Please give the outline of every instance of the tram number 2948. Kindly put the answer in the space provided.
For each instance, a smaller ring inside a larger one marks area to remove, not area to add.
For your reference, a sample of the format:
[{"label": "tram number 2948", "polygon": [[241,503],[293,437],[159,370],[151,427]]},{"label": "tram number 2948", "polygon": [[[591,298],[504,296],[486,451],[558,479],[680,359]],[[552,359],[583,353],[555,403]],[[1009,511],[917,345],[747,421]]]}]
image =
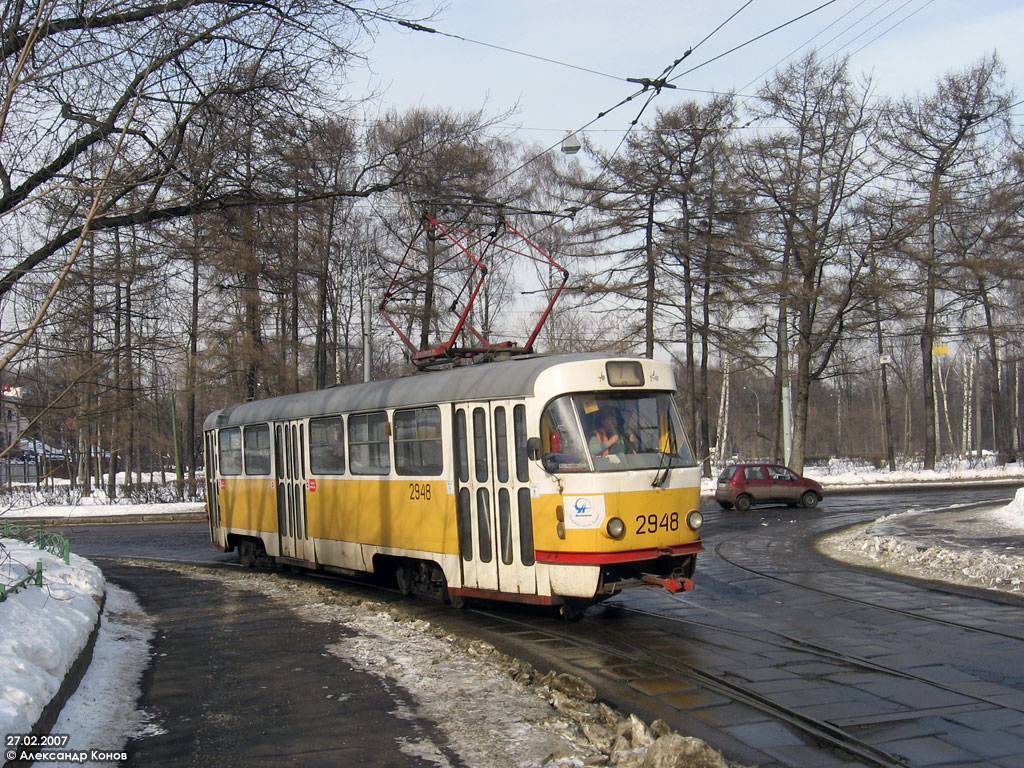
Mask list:
[{"label": "tram number 2948", "polygon": [[636,534],[655,533],[660,530],[667,531],[677,531],[679,527],[679,512],[671,512],[659,516],[655,514],[635,516],[638,526]]},{"label": "tram number 2948", "polygon": [[427,501],[431,500],[431,483],[408,483],[409,491],[409,499],[413,501]]}]

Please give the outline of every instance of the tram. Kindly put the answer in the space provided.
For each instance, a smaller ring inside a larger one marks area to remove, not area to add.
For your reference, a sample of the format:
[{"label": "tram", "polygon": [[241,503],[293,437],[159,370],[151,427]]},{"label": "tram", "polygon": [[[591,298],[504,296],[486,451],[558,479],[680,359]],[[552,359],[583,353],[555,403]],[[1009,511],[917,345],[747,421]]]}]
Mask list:
[{"label": "tram", "polygon": [[460,605],[469,597],[561,606],[575,611],[631,587],[656,584],[673,591],[692,589],[697,554],[701,551],[700,475],[675,406],[672,369],[661,361],[593,355],[527,356],[236,404],[210,414],[204,424],[211,543],[223,551],[237,550],[241,563],[272,562],[318,570],[392,574],[402,592],[433,596]]}]

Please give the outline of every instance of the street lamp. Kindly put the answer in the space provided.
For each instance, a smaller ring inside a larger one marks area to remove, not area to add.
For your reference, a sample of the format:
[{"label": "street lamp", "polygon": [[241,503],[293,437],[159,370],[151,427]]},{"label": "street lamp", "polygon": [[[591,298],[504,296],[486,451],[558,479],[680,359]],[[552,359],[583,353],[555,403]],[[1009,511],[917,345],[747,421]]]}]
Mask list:
[{"label": "street lamp", "polygon": [[575,132],[568,132],[561,142],[561,150],[563,153],[572,155],[577,153],[581,147],[580,141]]}]

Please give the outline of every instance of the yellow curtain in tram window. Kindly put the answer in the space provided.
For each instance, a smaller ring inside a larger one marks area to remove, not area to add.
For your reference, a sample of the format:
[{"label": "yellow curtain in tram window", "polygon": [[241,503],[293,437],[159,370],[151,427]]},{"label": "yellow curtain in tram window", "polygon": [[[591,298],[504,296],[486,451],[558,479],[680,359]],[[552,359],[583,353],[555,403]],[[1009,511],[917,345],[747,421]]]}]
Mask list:
[{"label": "yellow curtain in tram window", "polygon": [[659,443],[659,449],[661,453],[666,454],[672,453],[672,437],[669,430],[669,425],[667,409],[659,408],[659,428],[660,432]]}]

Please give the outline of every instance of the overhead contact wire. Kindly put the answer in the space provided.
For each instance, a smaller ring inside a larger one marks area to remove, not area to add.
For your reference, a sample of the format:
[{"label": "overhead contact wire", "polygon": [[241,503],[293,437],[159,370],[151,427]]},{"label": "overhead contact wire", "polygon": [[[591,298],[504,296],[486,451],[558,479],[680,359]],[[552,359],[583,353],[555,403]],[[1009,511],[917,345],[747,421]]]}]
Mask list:
[{"label": "overhead contact wire", "polygon": [[396,20],[395,23],[412,30],[438,35],[524,57],[576,70],[619,81],[624,81],[628,79],[585,67],[491,43],[472,39],[454,33],[446,32],[424,25],[403,20]]},{"label": "overhead contact wire", "polygon": [[763,38],[818,12],[823,9],[838,2],[838,0],[829,0],[815,8],[810,10],[756,36],[681,73],[669,82],[673,82],[693,72],[741,49]]}]

